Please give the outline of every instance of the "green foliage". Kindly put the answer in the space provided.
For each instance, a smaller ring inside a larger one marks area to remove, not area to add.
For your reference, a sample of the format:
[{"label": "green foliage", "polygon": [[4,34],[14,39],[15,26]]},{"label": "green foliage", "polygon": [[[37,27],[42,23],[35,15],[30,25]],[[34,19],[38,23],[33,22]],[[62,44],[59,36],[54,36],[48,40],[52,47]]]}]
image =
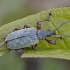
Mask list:
[{"label": "green foliage", "polygon": [[[43,11],[34,15],[29,16],[18,20],[12,22],[4,25],[0,27],[0,33],[1,31],[0,36],[0,38],[6,37],[8,34],[12,32],[15,27],[22,28],[23,28],[24,24],[27,24],[31,26],[32,27],[36,27],[36,22],[40,20],[44,20],[47,19],[49,11],[50,13],[51,11],[52,15],[49,22],[44,22],[40,24],[42,24],[42,28],[43,30],[51,28],[49,29],[53,30],[63,23],[63,22],[67,22],[65,21],[70,20],[70,8],[58,8],[56,9],[52,9],[45,11]],[[62,39],[57,39],[57,44],[55,45],[48,44],[47,42],[43,40],[38,43],[38,49],[35,51],[31,49],[33,48],[29,47],[25,49],[27,50],[25,52],[21,57],[46,57],[57,58],[70,59],[70,52],[69,47],[70,49],[70,45],[69,41],[70,43],[70,38],[69,37],[65,37],[61,40]],[[62,34],[70,36],[70,30],[69,32],[70,28],[70,23],[69,25],[70,21],[69,23],[64,25],[58,30],[57,29],[57,34]],[[2,56],[3,53],[7,51],[7,46],[5,45],[0,49],[0,53]],[[53,36],[51,37],[50,38],[50,39],[54,39],[54,36]],[[4,40],[0,40],[1,42]]]}]

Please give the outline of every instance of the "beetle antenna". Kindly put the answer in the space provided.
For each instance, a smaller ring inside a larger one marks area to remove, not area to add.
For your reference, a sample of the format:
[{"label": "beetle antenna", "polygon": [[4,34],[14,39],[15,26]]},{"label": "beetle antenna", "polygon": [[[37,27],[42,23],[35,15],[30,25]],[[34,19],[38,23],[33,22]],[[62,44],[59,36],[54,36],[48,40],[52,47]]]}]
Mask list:
[{"label": "beetle antenna", "polygon": [[6,42],[1,42],[3,43],[0,43],[0,49],[5,43]]},{"label": "beetle antenna", "polygon": [[70,20],[67,21],[63,23],[58,27],[54,30],[56,30],[60,28],[62,26],[68,22],[70,22]]}]

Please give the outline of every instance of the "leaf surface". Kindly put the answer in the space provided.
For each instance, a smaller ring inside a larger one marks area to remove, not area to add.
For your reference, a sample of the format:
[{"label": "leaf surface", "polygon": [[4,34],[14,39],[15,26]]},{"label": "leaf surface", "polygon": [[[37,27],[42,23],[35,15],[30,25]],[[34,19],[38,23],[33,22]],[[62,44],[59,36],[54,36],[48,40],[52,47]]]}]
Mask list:
[{"label": "leaf surface", "polygon": [[[19,19],[15,21],[11,22],[0,27],[0,33],[1,31],[0,36],[0,37],[1,38],[5,37],[15,29],[13,28],[23,28],[24,25],[27,24],[31,26],[32,27],[36,27],[36,22],[40,20],[44,20],[48,18],[48,13],[51,12],[52,14],[52,15],[49,22],[42,22],[41,25],[43,30],[48,29],[53,30],[62,24],[62,23],[67,21],[70,20],[70,8],[68,7],[66,8],[60,8],[52,9],[45,11],[43,11],[39,13],[25,17],[26,18]],[[32,48],[30,47],[26,48],[26,50],[22,56],[21,55],[22,59],[24,57],[45,57],[58,58],[69,59],[70,61],[70,39],[69,37],[65,37],[62,39],[57,39],[56,45],[54,45],[50,44],[43,40],[39,41],[37,50],[32,50]],[[70,36],[70,22],[66,23],[68,24],[65,24],[55,32],[57,32],[57,35],[63,35],[61,34],[65,35]],[[1,55],[7,51],[8,47],[5,45],[1,48],[0,49],[0,55]],[[51,39],[54,40],[54,37],[56,36],[53,36],[47,39]],[[0,43],[1,42],[5,41],[1,39],[0,39]]]}]

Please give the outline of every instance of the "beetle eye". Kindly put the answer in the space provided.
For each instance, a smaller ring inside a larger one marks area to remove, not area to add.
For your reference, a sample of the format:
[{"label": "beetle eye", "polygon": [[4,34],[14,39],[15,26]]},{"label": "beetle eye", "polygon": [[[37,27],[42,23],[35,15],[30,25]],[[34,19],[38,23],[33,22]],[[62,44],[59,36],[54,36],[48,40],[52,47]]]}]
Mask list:
[{"label": "beetle eye", "polygon": [[50,31],[50,29],[46,30],[49,31]]}]

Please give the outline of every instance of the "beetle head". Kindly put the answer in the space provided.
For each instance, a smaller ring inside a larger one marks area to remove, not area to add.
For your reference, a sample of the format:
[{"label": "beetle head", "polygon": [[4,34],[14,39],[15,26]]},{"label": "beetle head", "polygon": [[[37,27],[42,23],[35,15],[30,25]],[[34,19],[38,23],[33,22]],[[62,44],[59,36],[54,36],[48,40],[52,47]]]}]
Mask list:
[{"label": "beetle head", "polygon": [[56,33],[56,31],[55,30],[51,31],[50,30],[46,30],[46,36],[49,37],[52,35],[55,35]]}]

